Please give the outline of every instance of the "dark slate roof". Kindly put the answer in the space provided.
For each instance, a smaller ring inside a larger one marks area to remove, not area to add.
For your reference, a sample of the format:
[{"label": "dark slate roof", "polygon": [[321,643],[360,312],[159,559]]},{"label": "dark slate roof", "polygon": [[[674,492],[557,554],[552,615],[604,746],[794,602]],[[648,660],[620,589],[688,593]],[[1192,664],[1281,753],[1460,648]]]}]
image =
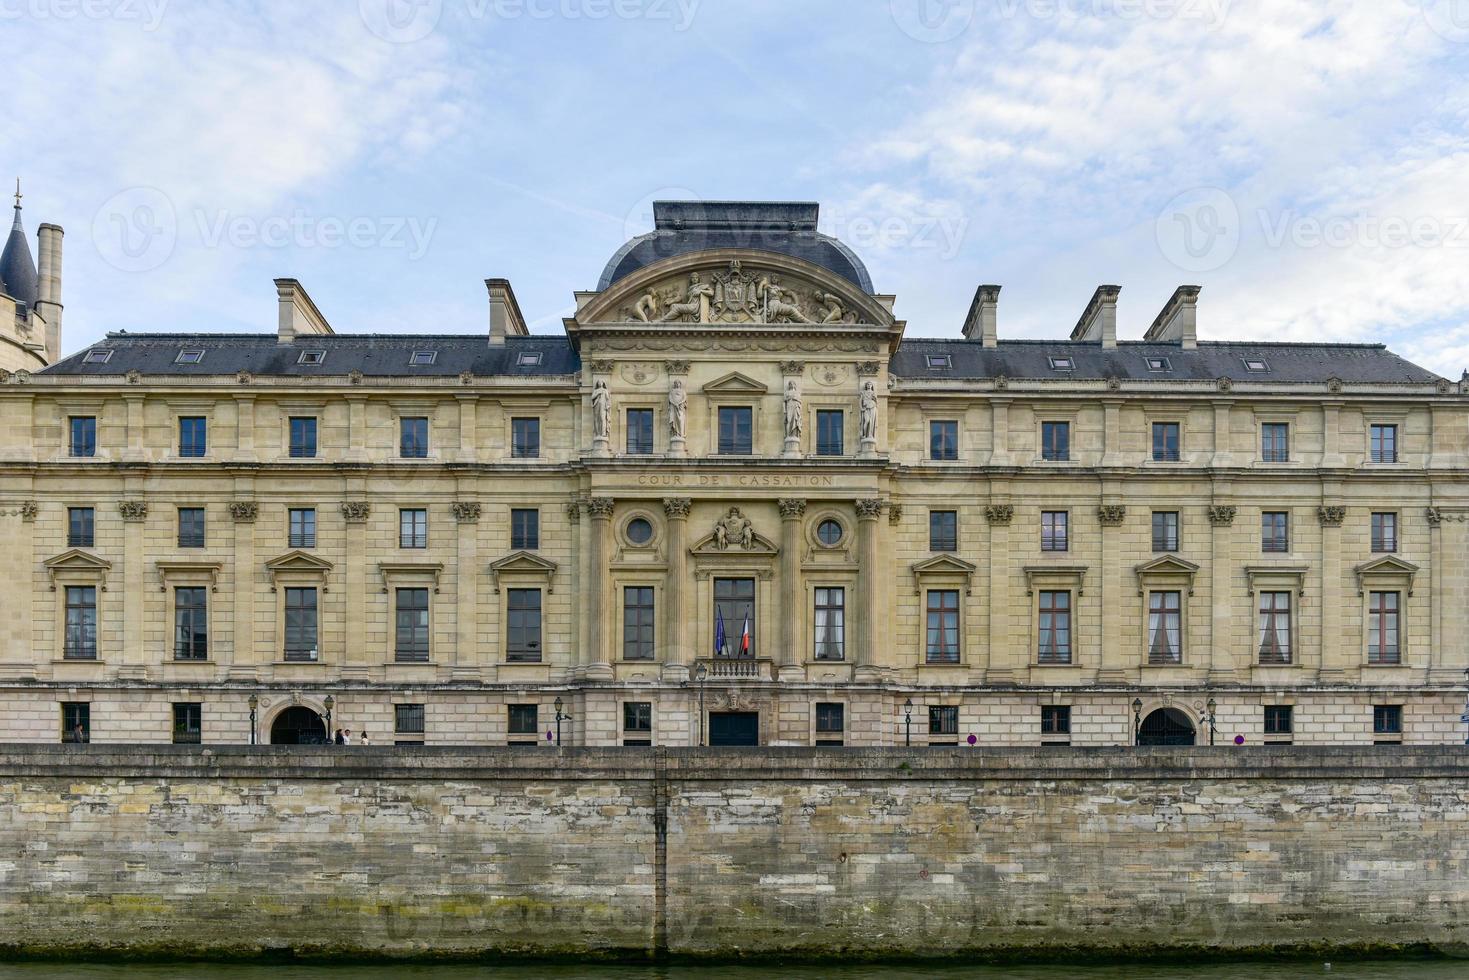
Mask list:
[{"label": "dark slate roof", "polygon": [[804,259],[851,282],[869,295],[874,292],[870,276],[864,264],[850,248],[838,240],[816,231],[819,209],[816,203],[716,202],[654,202],[655,231],[632,239],[619,248],[605,267],[598,284],[599,291],[645,267],[672,256],[714,249],[739,248],[769,251]]},{"label": "dark slate roof", "polygon": [[[545,336],[509,337],[504,347],[489,347],[488,335],[315,335],[299,337],[291,344],[279,344],[276,335],[224,334],[109,333],[108,338],[41,371],[48,375],[122,375],[135,369],[145,375],[212,376],[246,371],[258,376],[341,376],[356,370],[369,377],[457,376],[466,371],[476,376],[540,377],[576,374],[580,369],[580,359],[565,337]],[[409,359],[414,351],[437,351],[433,365],[410,366]],[[186,348],[205,351],[199,364],[177,364],[178,353]],[[299,364],[302,351],[325,350],[324,361],[318,365]],[[87,350],[114,350],[107,363],[85,363]],[[518,365],[520,352],[541,352],[540,365]]]},{"label": "dark slate roof", "polygon": [[[1380,345],[1226,342],[1200,342],[1195,350],[1184,350],[1177,344],[1120,341],[1115,349],[1105,350],[1096,342],[1028,340],[1001,340],[996,348],[985,348],[979,340],[905,339],[890,363],[891,373],[900,378],[991,378],[1063,380],[1067,378],[1086,380],[1108,379],[1165,381],[1230,379],[1237,382],[1290,383],[1324,383],[1334,377],[1348,383],[1434,383],[1440,377],[1405,360]],[[951,368],[929,369],[928,354],[950,354]],[[1075,369],[1067,372],[1051,368],[1051,357],[1072,357]],[[1149,371],[1148,358],[1167,358],[1169,370]],[[1245,359],[1262,359],[1268,368],[1265,372],[1247,370]]]},{"label": "dark slate roof", "polygon": [[0,288],[28,309],[34,307],[39,295],[37,272],[21,222],[21,208],[17,205],[12,229],[0,257]]}]

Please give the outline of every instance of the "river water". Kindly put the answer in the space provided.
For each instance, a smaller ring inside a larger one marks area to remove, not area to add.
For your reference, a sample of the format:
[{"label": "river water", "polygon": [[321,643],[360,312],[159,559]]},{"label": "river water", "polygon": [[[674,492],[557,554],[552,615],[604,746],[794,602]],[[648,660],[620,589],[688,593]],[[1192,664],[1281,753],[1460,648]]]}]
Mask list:
[{"label": "river water", "polygon": [[257,966],[186,964],[174,965],[0,964],[0,980],[431,980],[678,980],[919,980],[932,977],[947,980],[1249,980],[1316,977],[1335,980],[1461,980],[1469,979],[1469,960],[1409,960],[1325,962],[1318,960],[1197,965],[1112,965],[1091,967],[1071,965],[1013,967],[917,966],[688,966],[526,965],[504,966]]}]

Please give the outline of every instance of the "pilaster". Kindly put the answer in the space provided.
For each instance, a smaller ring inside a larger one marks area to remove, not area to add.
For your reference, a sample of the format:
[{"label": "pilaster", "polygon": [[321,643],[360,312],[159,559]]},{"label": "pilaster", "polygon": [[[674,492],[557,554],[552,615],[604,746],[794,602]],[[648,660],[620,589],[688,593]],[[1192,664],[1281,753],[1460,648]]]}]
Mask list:
[{"label": "pilaster", "polygon": [[686,586],[688,579],[688,559],[687,526],[691,502],[690,498],[667,498],[662,501],[666,517],[667,549],[667,576],[664,592],[664,633],[666,648],[663,672],[664,680],[674,682],[687,681],[693,654],[688,636],[690,624],[686,608]]},{"label": "pilaster", "polygon": [[614,676],[608,649],[608,625],[609,615],[607,559],[611,552],[611,522],[615,507],[615,499],[610,497],[593,497],[587,503],[591,529],[588,569],[590,577],[583,588],[587,600],[588,630],[588,662],[585,675],[590,679],[612,680]]},{"label": "pilaster", "polygon": [[[783,680],[804,680],[804,671],[799,654],[804,633],[801,627],[803,619],[803,607],[800,577],[800,540],[802,521],[806,508],[806,500],[790,498],[777,501],[781,517],[780,589],[781,600],[780,645],[778,656],[779,677]],[[864,532],[870,537],[876,535],[876,524],[873,520]]]},{"label": "pilaster", "polygon": [[855,623],[854,665],[856,672],[871,675],[875,668],[874,655],[876,645],[874,608],[881,600],[879,590],[878,545],[878,519],[882,509],[882,501],[877,499],[859,499],[856,503],[858,522],[858,581]]}]

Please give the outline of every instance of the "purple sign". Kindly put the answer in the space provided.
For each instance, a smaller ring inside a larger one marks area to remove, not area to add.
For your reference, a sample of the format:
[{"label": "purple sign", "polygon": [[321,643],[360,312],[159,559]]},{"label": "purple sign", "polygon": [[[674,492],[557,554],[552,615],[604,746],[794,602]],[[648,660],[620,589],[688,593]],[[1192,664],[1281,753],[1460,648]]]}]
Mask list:
[{"label": "purple sign", "polygon": [[1245,737],[1242,735],[1235,735],[1234,741],[1236,745],[1243,745],[1245,742]]},{"label": "purple sign", "polygon": [[974,746],[977,742],[977,738],[974,734],[970,734],[967,739],[967,741],[970,746]]}]

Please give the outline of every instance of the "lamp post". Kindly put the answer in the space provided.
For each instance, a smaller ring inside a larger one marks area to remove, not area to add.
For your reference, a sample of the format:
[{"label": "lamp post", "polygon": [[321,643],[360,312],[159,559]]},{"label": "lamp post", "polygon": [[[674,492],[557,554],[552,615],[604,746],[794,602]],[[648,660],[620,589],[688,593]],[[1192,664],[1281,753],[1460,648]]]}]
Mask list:
[{"label": "lamp post", "polygon": [[1216,700],[1211,696],[1206,703],[1207,714],[1207,718],[1209,725],[1209,743],[1212,747],[1215,743],[1215,735],[1216,719],[1215,715],[1216,705]]},{"label": "lamp post", "polygon": [[911,697],[906,700],[904,705],[905,715],[905,747],[911,747],[911,719],[913,704]]},{"label": "lamp post", "polygon": [[703,747],[705,743],[705,722],[704,695],[705,683],[708,673],[708,667],[701,662],[696,664],[695,673],[695,678],[698,684],[699,700],[698,724],[699,728],[699,746]]},{"label": "lamp post", "polygon": [[556,744],[558,748],[561,746],[561,723],[563,718],[570,717],[563,714],[564,701],[559,695],[553,702],[553,706],[555,710],[556,734]]},{"label": "lamp post", "polygon": [[325,697],[323,704],[326,712],[325,718],[326,724],[326,738],[329,745],[333,742],[332,724],[332,712],[335,705],[335,700],[333,696],[329,694]]},{"label": "lamp post", "polygon": [[1134,715],[1134,745],[1137,745],[1140,737],[1140,715],[1143,704],[1140,698],[1135,698],[1132,704]]},{"label": "lamp post", "polygon": [[[1460,720],[1469,726],[1469,668],[1465,670],[1466,679],[1466,697],[1465,710]],[[1466,732],[1465,744],[1469,746],[1469,732]]]},{"label": "lamp post", "polygon": [[257,744],[257,714],[259,702],[258,696],[252,693],[249,697],[247,702],[249,710],[250,730],[250,744],[253,745]]}]

